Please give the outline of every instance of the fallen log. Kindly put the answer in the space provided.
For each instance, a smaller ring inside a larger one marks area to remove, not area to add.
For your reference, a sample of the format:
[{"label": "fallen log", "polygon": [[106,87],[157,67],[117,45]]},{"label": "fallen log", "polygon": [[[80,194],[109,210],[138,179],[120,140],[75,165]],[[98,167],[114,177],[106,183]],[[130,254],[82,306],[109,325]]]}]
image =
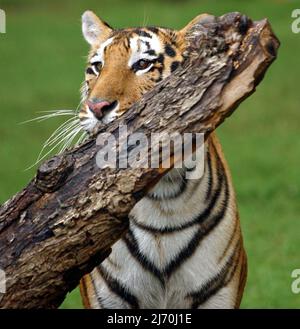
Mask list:
[{"label": "fallen log", "polygon": [[[0,295],[0,308],[55,308],[59,306],[68,292],[78,285],[80,278],[107,257],[113,243],[123,235],[128,226],[128,214],[132,208],[158,179],[167,172],[168,168],[99,168],[96,163],[97,154],[101,148],[96,141],[97,136],[106,131],[117,137],[119,124],[126,124],[128,133],[143,132],[148,136],[154,132],[204,133],[206,137],[232,113],[242,101],[254,91],[269,66],[275,58],[279,44],[267,20],[253,22],[245,16],[238,13],[231,13],[218,18],[206,14],[198,17],[188,32],[189,45],[183,66],[149,92],[123,116],[106,127],[99,127],[96,133],[83,144],[49,160],[40,166],[35,177],[24,189],[9,200],[0,208],[0,267],[6,274],[6,292]],[[150,148],[146,148],[146,154],[150,153]]]}]

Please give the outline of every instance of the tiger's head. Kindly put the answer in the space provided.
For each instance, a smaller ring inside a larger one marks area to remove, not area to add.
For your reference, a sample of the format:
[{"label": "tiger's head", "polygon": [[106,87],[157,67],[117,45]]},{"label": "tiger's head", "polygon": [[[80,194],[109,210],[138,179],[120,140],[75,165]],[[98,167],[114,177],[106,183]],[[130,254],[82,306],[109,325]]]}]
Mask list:
[{"label": "tiger's head", "polygon": [[89,10],[82,15],[82,29],[84,38],[91,46],[88,58],[88,64],[85,74],[85,80],[82,90],[82,107],[79,114],[80,123],[84,130],[91,132],[99,122],[106,124],[125,113],[144,93],[150,90],[159,82],[171,74],[182,62],[185,45],[184,36],[190,24],[180,31],[156,27],[131,28],[115,30]]}]

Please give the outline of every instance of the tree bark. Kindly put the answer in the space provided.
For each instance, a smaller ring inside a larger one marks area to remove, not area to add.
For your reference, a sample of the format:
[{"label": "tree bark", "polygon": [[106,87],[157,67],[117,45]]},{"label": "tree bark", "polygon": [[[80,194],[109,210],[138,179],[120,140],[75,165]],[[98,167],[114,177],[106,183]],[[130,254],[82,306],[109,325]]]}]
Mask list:
[{"label": "tree bark", "polygon": [[[98,168],[95,158],[102,146],[96,144],[96,136],[105,131],[119,137],[119,145],[125,145],[126,137],[118,135],[118,124],[125,124],[129,135],[139,131],[150,137],[150,133],[161,132],[174,133],[205,133],[205,138],[231,114],[242,101],[253,92],[276,55],[279,43],[266,19],[254,23],[248,18],[238,13],[231,13],[218,18],[206,14],[198,17],[187,36],[189,44],[183,66],[149,92],[125,114],[107,127],[98,127],[94,135],[82,145],[53,158],[41,165],[34,179],[20,192],[5,203],[0,210],[0,268],[6,273],[6,293],[0,295],[0,308],[55,308],[59,306],[68,292],[76,286],[82,276],[90,271],[108,255],[111,247],[126,231],[128,224],[128,214],[132,208],[169,168]],[[148,155],[152,148],[145,146],[144,150]],[[177,160],[171,154],[172,163]]]}]

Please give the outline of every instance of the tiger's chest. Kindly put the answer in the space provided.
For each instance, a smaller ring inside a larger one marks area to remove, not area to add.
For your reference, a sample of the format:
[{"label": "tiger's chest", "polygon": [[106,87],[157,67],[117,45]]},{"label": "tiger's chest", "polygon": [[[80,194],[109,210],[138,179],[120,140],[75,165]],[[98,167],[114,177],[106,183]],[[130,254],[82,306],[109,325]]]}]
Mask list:
[{"label": "tiger's chest", "polygon": [[[186,180],[182,174],[174,170],[157,184],[155,188],[133,208],[130,214],[130,225],[129,230],[125,237],[114,245],[110,257],[101,265],[106,281],[113,277],[124,289],[122,307],[131,302],[125,299],[130,295],[140,308],[191,308],[194,300],[193,294],[198,291],[213,278],[221,272],[228,258],[223,256],[228,244],[228,239],[232,234],[237,216],[230,205],[229,187],[226,178],[213,172],[211,165],[207,160],[203,176],[195,180]],[[120,306],[116,300],[105,298],[110,307]],[[102,286],[102,296],[109,296],[109,290]],[[233,245],[229,253],[233,252],[234,244]]]},{"label": "tiger's chest", "polygon": [[[189,295],[201,288],[203,283],[208,282],[214,274],[221,270],[223,264],[219,262],[227,242],[225,237],[222,236],[222,231],[228,230],[229,223],[233,221],[231,214],[228,214],[228,218],[213,232],[204,238],[205,232],[200,230],[198,224],[196,224],[181,230],[164,234],[149,232],[131,222],[129,232],[123,240],[118,242],[114,247],[112,258],[112,262],[116,264],[125,264],[119,270],[118,276],[129,287],[131,292],[139,300],[139,307],[144,308],[191,308],[192,303],[192,299]],[[154,212],[149,208],[149,214],[143,206],[144,218],[148,218],[150,222]]]}]

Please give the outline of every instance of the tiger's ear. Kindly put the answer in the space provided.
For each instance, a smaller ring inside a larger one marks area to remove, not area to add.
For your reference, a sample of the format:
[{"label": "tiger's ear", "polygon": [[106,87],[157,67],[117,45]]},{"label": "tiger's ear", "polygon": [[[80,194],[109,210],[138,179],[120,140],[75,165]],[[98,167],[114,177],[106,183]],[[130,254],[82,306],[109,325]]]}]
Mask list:
[{"label": "tiger's ear", "polygon": [[107,23],[103,21],[95,14],[91,11],[86,11],[82,16],[82,29],[83,35],[86,41],[91,45],[95,45],[95,44],[103,41],[108,37],[112,30],[112,29]]},{"label": "tiger's ear", "polygon": [[214,21],[215,19],[215,17],[211,15],[205,13],[197,16],[191,21],[182,29],[179,31],[182,36],[186,36],[186,35],[192,28],[194,26],[197,24],[203,24]]}]

